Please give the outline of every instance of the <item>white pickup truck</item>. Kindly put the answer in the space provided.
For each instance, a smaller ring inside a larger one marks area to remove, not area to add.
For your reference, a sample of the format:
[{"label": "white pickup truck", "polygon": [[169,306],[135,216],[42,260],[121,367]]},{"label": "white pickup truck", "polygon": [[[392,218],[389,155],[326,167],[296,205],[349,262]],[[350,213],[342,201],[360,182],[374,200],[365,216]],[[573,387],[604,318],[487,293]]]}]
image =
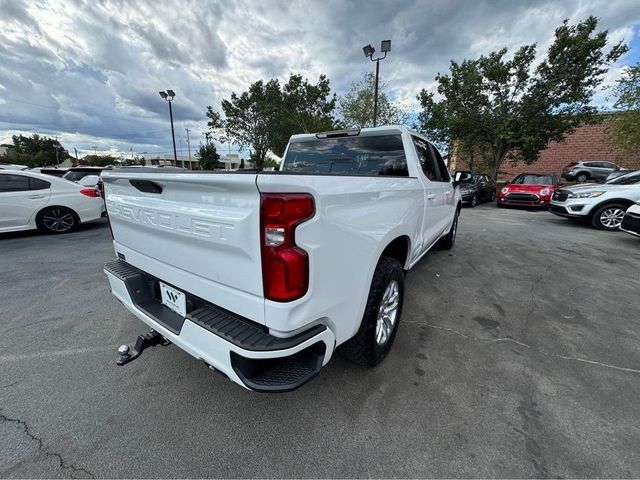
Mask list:
[{"label": "white pickup truck", "polygon": [[385,357],[393,342],[401,315],[404,291],[404,275],[432,246],[453,247],[462,198],[438,151],[424,137],[400,125],[292,136],[278,172],[195,172],[175,173],[143,168],[104,171],[105,200],[117,259],[104,266],[113,294],[153,331],[138,338],[135,348],[120,347],[118,364],[128,363],[149,346],[171,342],[235,382],[251,390],[273,392],[294,390],[317,375],[336,349],[348,359],[366,366],[376,365]]}]

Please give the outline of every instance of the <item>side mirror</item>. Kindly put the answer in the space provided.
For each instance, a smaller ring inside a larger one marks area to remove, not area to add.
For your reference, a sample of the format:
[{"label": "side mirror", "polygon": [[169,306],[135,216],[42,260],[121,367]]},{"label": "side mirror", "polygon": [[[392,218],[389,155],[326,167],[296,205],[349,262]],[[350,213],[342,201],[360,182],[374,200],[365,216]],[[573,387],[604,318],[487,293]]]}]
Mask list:
[{"label": "side mirror", "polygon": [[454,188],[457,188],[459,186],[461,178],[462,178],[463,174],[463,172],[458,171],[457,173],[456,171],[452,184]]}]

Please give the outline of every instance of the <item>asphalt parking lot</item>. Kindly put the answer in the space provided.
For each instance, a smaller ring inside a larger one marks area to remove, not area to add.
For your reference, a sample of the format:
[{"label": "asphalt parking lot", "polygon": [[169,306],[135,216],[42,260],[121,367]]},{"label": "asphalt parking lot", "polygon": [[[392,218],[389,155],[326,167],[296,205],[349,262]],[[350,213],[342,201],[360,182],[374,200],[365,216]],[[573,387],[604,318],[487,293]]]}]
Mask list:
[{"label": "asphalt parking lot", "polygon": [[427,255],[407,277],[407,294],[398,338],[384,364],[368,371],[335,357],[316,380],[295,392],[277,395],[255,394],[236,386],[175,347],[153,348],[127,367],[115,366],[116,346],[132,341],[146,329],[111,296],[101,266],[113,256],[107,224],[88,225],[76,233],[54,237],[29,234],[0,235],[0,260],[2,303],[0,318],[0,477],[635,477],[640,476],[640,239],[621,233],[600,232],[542,212],[496,209],[494,204],[463,210],[457,246],[450,252],[436,251]]}]

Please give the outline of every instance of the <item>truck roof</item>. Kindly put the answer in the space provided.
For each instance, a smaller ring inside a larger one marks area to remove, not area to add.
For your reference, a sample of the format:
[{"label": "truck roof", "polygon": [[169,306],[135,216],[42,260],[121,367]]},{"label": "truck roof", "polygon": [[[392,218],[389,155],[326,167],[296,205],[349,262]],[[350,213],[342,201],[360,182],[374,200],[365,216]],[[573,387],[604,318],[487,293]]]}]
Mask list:
[{"label": "truck roof", "polygon": [[[328,134],[342,132],[354,132],[352,136],[370,136],[392,134],[400,134],[404,132],[414,133],[406,127],[402,125],[385,125],[385,126],[361,128],[362,129],[354,128],[352,129],[338,130],[331,132],[322,132],[314,133],[296,134],[291,136],[290,142],[301,142],[318,139],[318,135],[324,133]],[[358,131],[360,133],[354,133]]]}]

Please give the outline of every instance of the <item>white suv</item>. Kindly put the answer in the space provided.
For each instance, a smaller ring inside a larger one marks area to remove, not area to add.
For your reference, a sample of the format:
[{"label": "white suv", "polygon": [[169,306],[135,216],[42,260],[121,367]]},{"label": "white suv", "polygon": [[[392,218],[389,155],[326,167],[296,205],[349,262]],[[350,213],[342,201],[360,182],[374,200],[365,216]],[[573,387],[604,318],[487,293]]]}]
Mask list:
[{"label": "white suv", "polygon": [[618,230],[628,207],[640,200],[640,172],[632,172],[609,181],[603,184],[586,184],[562,188],[553,193],[549,211],[557,215],[587,220],[596,228],[607,230]]}]

